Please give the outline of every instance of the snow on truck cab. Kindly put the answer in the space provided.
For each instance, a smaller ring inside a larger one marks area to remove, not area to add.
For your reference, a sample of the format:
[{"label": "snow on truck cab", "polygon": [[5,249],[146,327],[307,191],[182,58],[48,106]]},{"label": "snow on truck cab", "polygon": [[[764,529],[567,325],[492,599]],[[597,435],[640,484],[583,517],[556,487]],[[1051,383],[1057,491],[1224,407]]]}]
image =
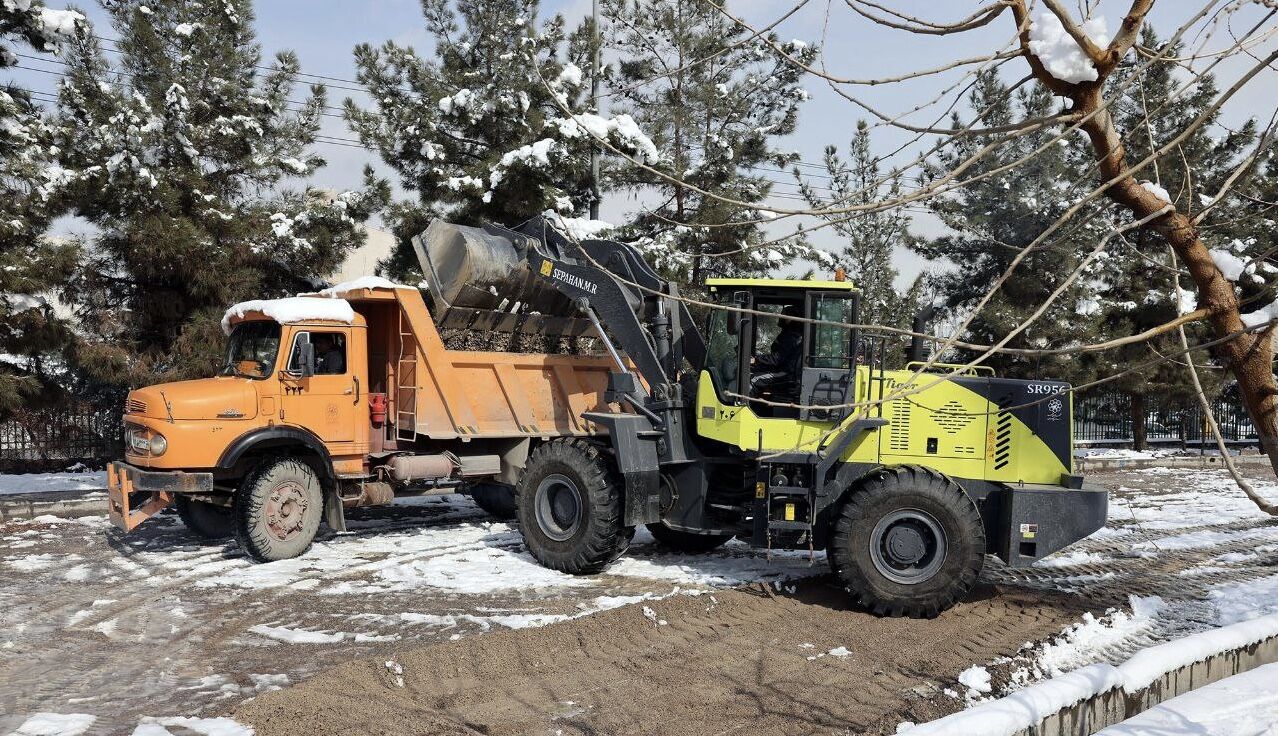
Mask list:
[{"label": "snow on truck cab", "polygon": [[[961,599],[976,581],[987,553],[1015,566],[1030,564],[1096,531],[1106,521],[1107,493],[1073,473],[1070,392],[1066,383],[999,379],[985,369],[915,363],[893,370],[883,364],[889,338],[858,327],[860,291],[844,280],[710,279],[706,288],[717,303],[700,331],[676,285],[661,278],[631,246],[611,241],[572,239],[539,217],[517,229],[463,227],[437,220],[413,241],[425,278],[425,292],[371,277],[295,298],[247,302],[228,309],[223,325],[230,338],[225,365],[217,377],[141,388],[127,397],[126,457],[108,467],[111,519],[127,532],[172,503],[188,528],[210,537],[234,536],[250,556],[264,562],[296,556],[307,550],[321,522],[344,531],[346,508],[390,503],[399,495],[463,491],[496,516],[516,518],[528,550],[542,565],[573,574],[597,573],[625,552],[636,526],[645,524],[659,543],[687,553],[706,552],[736,537],[757,548],[825,550],[834,573],[858,602],[880,615],[932,616]],[[443,328],[594,339],[602,354],[582,355],[449,350],[440,335]]]}]

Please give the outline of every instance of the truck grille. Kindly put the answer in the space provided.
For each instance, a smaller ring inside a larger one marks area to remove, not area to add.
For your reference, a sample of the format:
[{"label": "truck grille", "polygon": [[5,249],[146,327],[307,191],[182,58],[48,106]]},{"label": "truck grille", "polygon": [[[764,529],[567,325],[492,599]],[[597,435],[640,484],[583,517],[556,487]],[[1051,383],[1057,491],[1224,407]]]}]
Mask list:
[{"label": "truck grille", "polygon": [[131,398],[126,401],[126,413],[133,414],[146,414],[147,406],[144,402]]}]

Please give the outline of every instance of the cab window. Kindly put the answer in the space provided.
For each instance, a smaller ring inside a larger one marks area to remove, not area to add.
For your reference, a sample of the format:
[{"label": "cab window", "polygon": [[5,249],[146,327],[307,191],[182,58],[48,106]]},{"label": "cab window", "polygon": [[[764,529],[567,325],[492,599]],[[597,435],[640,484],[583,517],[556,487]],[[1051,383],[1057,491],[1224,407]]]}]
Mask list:
[{"label": "cab window", "polygon": [[256,379],[260,379],[271,375],[279,352],[281,332],[280,324],[273,321],[251,321],[238,324],[231,332],[226,361],[221,371],[221,375],[234,375]]},{"label": "cab window", "polygon": [[315,359],[315,375],[344,375],[347,371],[347,347],[346,334],[339,332],[315,331],[296,333],[288,366],[289,372],[299,372],[301,367],[301,345],[309,342],[314,345]]},{"label": "cab window", "polygon": [[[825,324],[818,324],[813,326],[813,337],[809,365],[814,368],[841,369],[845,370],[851,368],[851,328]],[[819,294],[814,296],[813,317],[819,321],[842,323],[846,324],[854,322],[853,299],[840,295]]]}]

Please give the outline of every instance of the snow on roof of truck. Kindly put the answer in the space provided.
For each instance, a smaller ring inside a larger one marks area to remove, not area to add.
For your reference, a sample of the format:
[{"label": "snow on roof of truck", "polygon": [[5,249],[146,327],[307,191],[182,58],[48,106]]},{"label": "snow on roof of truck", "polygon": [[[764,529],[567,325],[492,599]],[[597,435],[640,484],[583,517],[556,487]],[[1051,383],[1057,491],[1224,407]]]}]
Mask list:
[{"label": "snow on roof of truck", "polygon": [[352,280],[340,283],[320,291],[320,295],[331,297],[339,297],[347,293],[363,289],[375,289],[379,288],[392,289],[415,289],[416,287],[395,283],[379,276],[363,276]]},{"label": "snow on roof of truck", "polygon": [[248,313],[257,312],[280,323],[291,323],[309,320],[325,320],[353,324],[355,320],[355,313],[349,302],[344,299],[304,296],[265,300],[251,300],[234,305],[225,312],[221,322],[222,330],[229,335],[231,328],[231,320],[245,317]]}]

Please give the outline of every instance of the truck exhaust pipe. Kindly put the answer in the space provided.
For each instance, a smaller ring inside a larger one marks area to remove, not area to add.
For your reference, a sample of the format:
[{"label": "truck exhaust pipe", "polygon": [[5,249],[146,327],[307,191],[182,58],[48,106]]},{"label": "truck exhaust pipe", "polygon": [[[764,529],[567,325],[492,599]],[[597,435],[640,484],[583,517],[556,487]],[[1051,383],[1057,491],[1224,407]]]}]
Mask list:
[{"label": "truck exhaust pipe", "polygon": [[[929,304],[922,308],[914,317],[912,325],[912,332],[919,333],[927,333],[931,322],[937,311],[934,305]],[[908,362],[925,362],[928,351],[928,342],[918,334],[912,337],[909,352]]]}]

